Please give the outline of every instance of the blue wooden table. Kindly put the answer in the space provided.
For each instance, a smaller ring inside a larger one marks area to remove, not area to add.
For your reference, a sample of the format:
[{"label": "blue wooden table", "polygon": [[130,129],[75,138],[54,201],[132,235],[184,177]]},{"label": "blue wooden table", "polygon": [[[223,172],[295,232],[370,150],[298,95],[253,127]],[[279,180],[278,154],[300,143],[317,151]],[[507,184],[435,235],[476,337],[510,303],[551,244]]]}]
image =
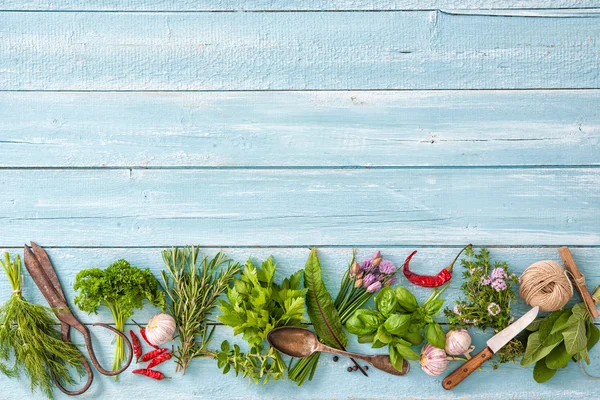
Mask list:
[{"label": "blue wooden table", "polygon": [[[457,0],[263,0],[248,2],[238,0],[4,0],[0,5],[0,247],[18,254],[24,242],[34,240],[47,248],[71,301],[74,276],[83,268],[104,267],[121,257],[158,274],[162,269],[161,248],[199,243],[203,254],[212,255],[221,248],[238,261],[275,255],[280,278],[304,266],[311,245],[318,245],[329,289],[334,293],[354,247],[362,259],[379,249],[398,265],[412,249],[420,249],[413,265],[421,271],[435,273],[466,243],[489,247],[493,258],[506,261],[519,273],[536,260],[558,259],[557,246],[569,245],[591,288],[600,283],[600,12],[597,0],[482,0],[468,3]],[[441,378],[427,377],[414,361],[409,375],[397,378],[372,370],[369,378],[345,372],[348,363],[323,356],[316,378],[299,388],[289,381],[255,387],[232,375],[222,375],[213,360],[197,360],[184,377],[165,367],[172,381],[154,382],[126,373],[116,382],[99,374],[84,398],[143,399],[293,399],[364,398],[387,399],[597,399],[597,383],[584,377],[574,363],[543,386],[532,381],[532,369],[506,363],[495,371],[488,365],[450,393],[441,389]],[[0,376],[3,399],[30,397],[26,378],[19,381]],[[93,330],[105,366],[113,356],[109,333]],[[30,301],[45,302],[30,278],[26,276],[24,294]],[[239,341],[228,327],[217,326],[215,345],[224,339]],[[458,278],[445,293],[449,305],[460,296]],[[108,319],[107,312],[94,316],[77,313],[86,324]],[[595,348],[589,371],[600,375],[600,358]],[[11,294],[4,276],[0,280],[0,302]],[[479,349],[491,333],[472,331]],[[135,316],[144,323],[156,310],[146,308]],[[369,353],[369,347],[352,342],[350,349]],[[515,316],[527,310],[521,302],[514,306]]]}]

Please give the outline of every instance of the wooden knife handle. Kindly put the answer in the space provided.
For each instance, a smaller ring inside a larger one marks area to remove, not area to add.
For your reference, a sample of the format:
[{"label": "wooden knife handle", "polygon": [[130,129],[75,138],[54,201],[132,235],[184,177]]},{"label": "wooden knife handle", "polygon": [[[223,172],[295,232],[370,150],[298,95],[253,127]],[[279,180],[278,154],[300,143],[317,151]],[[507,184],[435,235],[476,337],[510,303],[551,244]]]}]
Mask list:
[{"label": "wooden knife handle", "polygon": [[487,347],[467,361],[460,367],[453,372],[444,379],[442,385],[444,389],[448,390],[452,389],[465,379],[481,365],[493,355],[492,350],[488,347]]}]

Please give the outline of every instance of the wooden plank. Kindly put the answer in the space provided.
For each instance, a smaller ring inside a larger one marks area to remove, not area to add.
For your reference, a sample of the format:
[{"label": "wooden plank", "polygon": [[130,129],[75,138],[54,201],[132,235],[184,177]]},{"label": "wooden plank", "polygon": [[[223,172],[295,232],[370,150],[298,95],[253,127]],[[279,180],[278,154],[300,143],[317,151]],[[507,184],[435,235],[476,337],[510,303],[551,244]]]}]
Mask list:
[{"label": "wooden plank", "polygon": [[144,93],[0,92],[0,119],[3,125],[0,142],[0,153],[11,156],[0,158],[1,167],[184,167],[287,166],[432,166],[565,165],[600,165],[600,115],[596,111],[600,106],[600,91],[563,91],[517,91],[349,92],[194,92]]},{"label": "wooden plank", "polygon": [[[86,395],[90,397],[138,398],[142,383],[150,398],[173,399],[235,393],[235,398],[257,398],[272,397],[288,399],[366,398],[373,398],[375,387],[377,399],[407,399],[419,394],[419,398],[472,399],[503,399],[507,392],[518,398],[537,398],[554,399],[575,398],[592,399],[596,396],[594,386],[579,371],[577,366],[572,362],[566,370],[561,370],[548,384],[538,385],[532,380],[532,367],[524,368],[508,362],[495,371],[488,364],[452,392],[443,392],[441,380],[426,376],[420,369],[417,362],[411,362],[411,371],[405,378],[392,378],[385,374],[370,369],[368,381],[357,374],[350,375],[345,371],[349,363],[343,358],[335,364],[329,356],[322,356],[319,372],[313,381],[300,388],[289,382],[280,382],[266,386],[248,385],[244,379],[228,375],[222,376],[213,360],[196,360],[185,376],[175,374],[173,364],[161,365],[160,370],[174,378],[169,382],[154,382],[125,372],[117,383],[97,373],[94,385]],[[70,301],[74,295],[71,288],[75,273],[83,268],[102,266],[124,256],[134,264],[150,268],[155,274],[163,267],[159,249],[62,249],[48,249]],[[282,277],[302,267],[308,254],[309,249],[254,248],[250,249],[226,249],[227,254],[242,262],[250,255],[259,261],[272,253],[278,263],[278,278]],[[507,261],[518,274],[532,262],[543,259],[559,260],[557,248],[493,248],[490,253],[494,259]],[[323,248],[318,251],[323,264],[326,285],[335,294],[340,276],[346,266],[351,253],[350,249]],[[436,271],[450,260],[457,249],[439,248],[420,248],[413,265],[425,274]],[[573,253],[584,274],[588,272],[588,281],[592,287],[600,281],[600,271],[595,267],[600,260],[600,248],[576,248]],[[92,328],[95,347],[103,365],[110,365],[112,353],[111,335],[101,328]],[[3,390],[15,399],[29,394],[26,382],[2,378]],[[223,339],[243,344],[240,337],[233,337],[230,327],[218,326],[212,348],[217,348]],[[411,249],[386,247],[383,251],[384,255],[399,265]],[[30,300],[44,302],[31,281],[26,275],[24,295]],[[460,284],[459,273],[446,293],[447,304],[452,304],[458,295],[457,289]],[[480,350],[491,333],[473,330],[474,343]],[[350,349],[367,353],[383,352],[356,343],[355,338],[350,334]],[[431,290],[417,290],[402,277],[399,283],[415,290],[420,300],[424,300]],[[3,276],[0,280],[0,302],[5,302],[8,286]],[[107,318],[104,312],[90,318],[79,311],[79,316],[88,323]],[[592,372],[600,359],[597,351],[591,351],[592,364],[589,368]],[[358,258],[369,257],[376,248],[359,249]],[[149,308],[135,316],[145,321],[152,314]],[[517,316],[525,309],[520,301],[515,307]],[[202,249],[202,254],[213,255],[217,249]],[[458,366],[458,362],[450,362],[448,373]],[[341,388],[331,384],[342,380],[346,382]],[[75,340],[80,337],[78,333],[72,333]],[[489,384],[480,385],[483,379]],[[8,249],[15,254],[18,249]],[[127,329],[136,329],[131,324]],[[502,394],[497,388],[502,385]],[[66,398],[56,393],[59,399]]]},{"label": "wooden plank", "polygon": [[597,72],[600,57],[595,44],[599,39],[598,13],[582,11],[563,17],[461,15],[430,11],[419,12],[197,13],[7,12],[0,14],[2,43],[0,47],[0,90],[221,90],[440,89],[600,88],[600,76]]},{"label": "wooden plank", "polygon": [[[164,267],[161,254],[162,248],[46,248],[57,271],[67,298],[72,306],[76,294],[72,288],[77,274],[80,270],[88,268],[104,268],[116,260],[124,258],[134,265],[144,268],[149,268],[158,278]],[[241,263],[250,258],[256,262],[260,262],[272,255],[277,263],[277,279],[282,279],[303,268],[306,262],[310,249],[306,248],[226,248],[222,250],[229,257]],[[407,248],[392,247],[380,249],[385,258],[400,266],[413,249],[419,250],[411,264],[414,270],[426,274],[435,274],[450,262],[459,250],[458,248],[424,248],[418,246]],[[513,272],[519,275],[530,265],[537,261],[548,259],[560,262],[560,258],[556,247],[542,248],[501,248],[489,248],[493,261],[506,261],[511,267]],[[342,275],[348,266],[352,252],[351,248],[324,248],[317,248],[324,272],[324,280],[329,290],[333,295],[337,293]],[[573,248],[573,255],[590,288],[600,284],[600,271],[596,267],[600,261],[600,248]],[[451,305],[462,296],[459,288],[462,281],[462,267],[457,263],[452,283],[443,296],[447,304]],[[23,294],[29,301],[45,304],[44,299],[27,272],[25,272]],[[397,282],[414,292],[419,301],[425,301],[431,293],[431,289],[420,288],[409,283],[400,271],[397,276]],[[98,315],[88,315],[82,312],[77,312],[78,317],[85,323],[104,322],[111,319],[110,314],[106,309],[100,309]],[[142,324],[159,310],[147,305],[142,311],[136,311],[134,319]],[[0,304],[4,303],[11,294],[10,286],[3,274],[0,278]],[[357,259],[361,261],[371,256],[379,248],[359,248],[357,252]],[[530,308],[519,299],[513,306],[514,316],[520,316]],[[199,253],[212,257],[220,249],[212,248],[202,248]],[[0,249],[0,255],[8,250],[13,257],[17,254],[22,255],[22,248]],[[442,314],[436,318],[441,322],[447,321]],[[581,302],[576,294],[573,301]]]},{"label": "wooden plank", "polygon": [[426,244],[462,245],[469,242],[490,245],[599,245],[600,239],[597,229],[600,211],[596,205],[600,196],[600,177],[596,168],[519,169],[478,169],[363,169],[331,170],[313,169],[271,170],[238,169],[228,170],[5,170],[0,172],[0,181],[5,190],[0,193],[4,224],[3,229],[4,246],[19,246],[26,240],[36,240],[47,245],[96,246],[166,246],[189,241],[215,246],[401,245]]},{"label": "wooden plank", "polygon": [[84,2],[77,0],[5,0],[0,6],[0,10],[30,10],[43,11],[47,10],[92,11],[279,11],[294,11],[298,10],[309,11],[336,10],[397,10],[450,9],[473,9],[477,10],[504,9],[588,8],[600,6],[598,2],[583,0],[544,0],[526,1],[504,0],[483,0],[467,3],[457,0],[409,0],[405,1],[393,0],[330,0],[326,2],[319,0],[310,0],[306,1],[292,0],[281,1],[273,0],[258,0],[250,2],[235,0],[178,0],[174,1],[154,0],[89,0]]}]

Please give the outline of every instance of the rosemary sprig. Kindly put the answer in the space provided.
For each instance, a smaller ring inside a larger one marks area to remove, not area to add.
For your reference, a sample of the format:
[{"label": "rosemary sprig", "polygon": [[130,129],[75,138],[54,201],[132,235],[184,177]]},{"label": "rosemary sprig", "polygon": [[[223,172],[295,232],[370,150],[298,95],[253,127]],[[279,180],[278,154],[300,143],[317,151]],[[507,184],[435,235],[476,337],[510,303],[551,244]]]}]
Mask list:
[{"label": "rosemary sprig", "polygon": [[221,251],[212,260],[205,257],[198,264],[198,249],[192,246],[183,248],[175,248],[163,251],[162,256],[168,271],[161,271],[164,289],[169,300],[168,305],[168,311],[174,318],[178,328],[180,344],[174,353],[177,365],[177,370],[184,374],[191,360],[198,357],[211,357],[215,354],[207,348],[211,340],[214,330],[214,326],[210,330],[208,316],[214,308],[217,299],[229,286],[233,278],[241,269],[240,264],[228,259]]}]

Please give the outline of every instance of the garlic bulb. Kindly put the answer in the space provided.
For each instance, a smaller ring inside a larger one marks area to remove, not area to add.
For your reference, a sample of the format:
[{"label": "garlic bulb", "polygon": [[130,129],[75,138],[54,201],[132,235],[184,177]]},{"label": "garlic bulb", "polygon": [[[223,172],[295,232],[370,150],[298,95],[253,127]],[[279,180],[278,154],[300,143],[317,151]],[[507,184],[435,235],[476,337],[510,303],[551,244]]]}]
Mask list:
[{"label": "garlic bulb", "polygon": [[446,343],[445,350],[447,354],[452,355],[461,355],[469,352],[472,340],[470,335],[466,329],[457,329],[446,332]]},{"label": "garlic bulb", "polygon": [[172,340],[176,327],[176,323],[173,317],[164,313],[160,313],[151,318],[146,327],[146,336],[149,342],[156,346],[160,346],[168,341]]},{"label": "garlic bulb", "polygon": [[421,351],[420,363],[422,370],[426,373],[431,376],[437,376],[441,374],[445,371],[448,362],[446,353],[444,349],[440,349],[430,344],[426,344]]}]

